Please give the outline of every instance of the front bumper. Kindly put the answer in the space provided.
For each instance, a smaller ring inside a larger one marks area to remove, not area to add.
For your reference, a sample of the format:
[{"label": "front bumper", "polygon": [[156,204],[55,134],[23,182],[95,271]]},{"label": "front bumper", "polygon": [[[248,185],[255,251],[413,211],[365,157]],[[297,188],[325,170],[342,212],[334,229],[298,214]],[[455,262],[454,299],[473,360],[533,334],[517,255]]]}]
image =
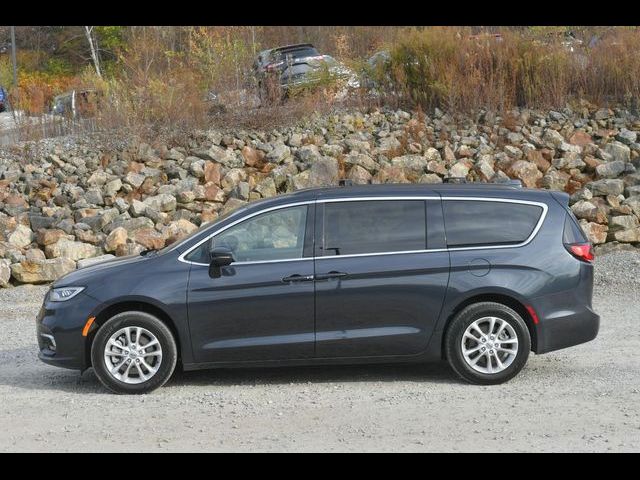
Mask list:
[{"label": "front bumper", "polygon": [[89,365],[86,337],[82,337],[82,330],[88,319],[97,308],[100,302],[85,294],[81,293],[66,302],[52,302],[48,300],[48,293],[38,315],[36,321],[36,331],[39,349],[39,359],[48,364],[68,369],[85,370]]}]

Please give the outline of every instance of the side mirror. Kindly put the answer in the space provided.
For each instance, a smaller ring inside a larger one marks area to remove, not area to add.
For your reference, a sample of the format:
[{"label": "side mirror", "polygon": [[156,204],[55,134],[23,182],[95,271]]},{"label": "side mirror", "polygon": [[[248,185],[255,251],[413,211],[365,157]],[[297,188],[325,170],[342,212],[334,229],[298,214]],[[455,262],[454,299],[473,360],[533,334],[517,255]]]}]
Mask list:
[{"label": "side mirror", "polygon": [[211,259],[209,269],[209,274],[211,278],[219,278],[221,275],[221,267],[227,266],[234,262],[233,254],[231,250],[227,248],[223,247],[218,247],[211,250],[210,255]]}]

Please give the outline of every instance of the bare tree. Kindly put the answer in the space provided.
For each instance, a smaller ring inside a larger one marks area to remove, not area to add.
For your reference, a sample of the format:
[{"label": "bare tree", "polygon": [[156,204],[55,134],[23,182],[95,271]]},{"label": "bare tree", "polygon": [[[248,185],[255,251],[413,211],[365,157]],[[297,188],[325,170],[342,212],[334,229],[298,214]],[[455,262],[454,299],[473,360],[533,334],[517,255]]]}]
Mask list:
[{"label": "bare tree", "polygon": [[92,26],[84,26],[86,37],[90,47],[91,52],[91,56],[95,67],[96,73],[98,77],[102,78],[100,67],[100,63],[98,53],[97,41],[93,35],[93,31],[94,27]]}]

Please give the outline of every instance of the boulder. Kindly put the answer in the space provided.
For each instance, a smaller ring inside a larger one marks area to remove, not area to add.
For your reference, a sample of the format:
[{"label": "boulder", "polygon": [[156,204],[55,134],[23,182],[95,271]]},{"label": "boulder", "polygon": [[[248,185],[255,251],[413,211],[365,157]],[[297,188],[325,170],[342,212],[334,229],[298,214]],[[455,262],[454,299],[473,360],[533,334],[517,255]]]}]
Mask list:
[{"label": "boulder", "polygon": [[607,237],[608,227],[605,225],[585,220],[580,220],[580,224],[583,230],[590,242],[594,244],[602,244],[606,242]]},{"label": "boulder", "polygon": [[637,217],[634,215],[621,215],[617,216],[612,216],[609,221],[609,232],[616,232],[622,230],[631,230],[640,227],[640,224]]},{"label": "boulder", "polygon": [[163,228],[163,234],[166,238],[166,245],[171,244],[189,235],[197,230],[198,228],[195,224],[185,219],[181,219],[172,222],[167,226]]},{"label": "boulder", "polygon": [[301,161],[307,164],[311,164],[320,159],[322,156],[317,146],[315,145],[306,145],[299,148],[296,152],[296,157]]},{"label": "boulder", "polygon": [[624,163],[628,163],[630,160],[630,148],[626,145],[618,141],[614,141],[607,144],[604,150],[606,153],[610,155],[613,161],[618,161]]},{"label": "boulder", "polygon": [[272,197],[276,195],[277,191],[275,182],[272,178],[268,177],[263,180],[255,186],[255,190],[259,193],[261,197],[266,198]]},{"label": "boulder", "polygon": [[98,254],[99,250],[93,245],[77,241],[70,240],[67,238],[62,238],[58,242],[45,246],[45,253],[48,259],[55,258],[64,257],[75,261],[86,258],[92,257]]},{"label": "boulder", "polygon": [[128,172],[124,178],[125,183],[130,185],[135,188],[140,188],[142,185],[146,177],[142,174],[134,172]]},{"label": "boulder", "polygon": [[526,187],[531,188],[536,188],[539,180],[541,179],[543,175],[538,169],[535,164],[533,164],[524,160],[519,160],[514,162],[509,169],[508,174],[511,176],[521,180]]},{"label": "boulder", "polygon": [[167,194],[161,194],[146,198],[143,203],[148,207],[160,212],[166,212],[175,211],[177,204],[177,200],[173,195]]},{"label": "boulder", "polygon": [[338,160],[331,157],[322,157],[313,163],[310,170],[309,181],[312,186],[334,186],[338,184],[339,170]]},{"label": "boulder", "polygon": [[474,166],[475,171],[480,175],[481,179],[487,181],[495,175],[494,164],[495,164],[491,155],[483,155],[478,162]]},{"label": "boulder", "polygon": [[153,228],[143,228],[135,231],[132,238],[135,242],[143,246],[148,249],[160,249],[164,247],[166,242],[166,238],[159,232]]},{"label": "boulder", "polygon": [[138,217],[143,216],[146,210],[147,206],[147,204],[138,200],[134,199],[131,202],[129,210],[130,214],[134,217]]},{"label": "boulder", "polygon": [[76,269],[76,262],[68,258],[61,257],[34,262],[24,261],[18,263],[11,264],[11,272],[13,277],[18,281],[24,283],[44,283],[54,281]]},{"label": "boulder", "polygon": [[603,163],[596,166],[596,171],[597,175],[601,178],[616,178],[625,171],[625,162],[618,160],[610,162]]},{"label": "boulder", "polygon": [[106,184],[104,188],[105,197],[106,196],[112,197],[116,195],[118,191],[122,188],[122,181],[119,179],[114,179]]},{"label": "boulder", "polygon": [[431,184],[443,183],[443,178],[436,174],[430,173],[429,174],[425,174],[421,176],[418,180],[418,183]]},{"label": "boulder", "polygon": [[586,220],[590,222],[605,223],[607,222],[607,218],[605,213],[593,203],[589,201],[585,200],[580,200],[571,206],[571,210],[578,219],[582,219]]},{"label": "boulder", "polygon": [[12,233],[9,234],[7,238],[8,242],[12,245],[19,248],[23,248],[27,246],[32,242],[34,238],[34,234],[29,227],[21,224],[18,224]]},{"label": "boulder", "polygon": [[[434,161],[437,162],[441,162],[442,158],[440,153],[436,148],[430,147],[428,148],[427,148],[424,154],[425,158],[428,162]],[[455,158],[452,160],[455,161]]]},{"label": "boulder", "polygon": [[230,198],[226,203],[222,209],[221,212],[222,215],[229,213],[239,208],[244,207],[247,203],[247,202],[234,198]]},{"label": "boulder", "polygon": [[623,193],[625,188],[624,181],[620,179],[602,179],[590,183],[587,187],[591,189],[593,196],[619,195]]},{"label": "boulder", "polygon": [[347,179],[351,180],[355,184],[366,184],[371,183],[372,177],[371,173],[366,169],[359,165],[354,165],[349,171],[347,175]]},{"label": "boulder", "polygon": [[558,147],[565,142],[564,137],[557,131],[551,128],[547,128],[544,133],[542,139],[546,144],[557,148]]},{"label": "boulder", "polygon": [[614,240],[625,243],[635,243],[640,242],[640,228],[631,228],[633,229],[621,230],[617,231],[612,234]]},{"label": "boulder", "polygon": [[267,160],[272,163],[280,163],[284,162],[287,158],[291,156],[291,149],[283,143],[277,143],[273,148],[266,156]]},{"label": "boulder", "polygon": [[569,139],[569,143],[573,145],[577,145],[578,146],[583,147],[593,142],[592,137],[584,131],[576,130]]},{"label": "boulder", "polygon": [[420,155],[406,155],[402,156],[396,157],[391,160],[391,165],[402,170],[407,178],[412,177],[418,177],[425,173],[427,163],[427,159]]},{"label": "boulder", "polygon": [[347,165],[354,165],[362,167],[370,173],[374,173],[378,170],[379,166],[369,155],[355,152],[350,152],[344,159],[344,163]]},{"label": "boulder", "polygon": [[111,232],[105,239],[104,247],[105,251],[110,252],[114,252],[117,250],[118,246],[126,244],[128,237],[128,233],[126,229],[122,227],[118,227]]},{"label": "boulder", "polygon": [[379,170],[373,178],[372,183],[380,184],[381,183],[408,183],[409,181],[405,175],[404,170],[396,166],[385,166]]},{"label": "boulder", "polygon": [[0,259],[0,288],[2,288],[10,286],[11,270],[10,265],[10,261],[7,259]]},{"label": "boulder", "polygon": [[570,179],[570,175],[564,172],[553,169],[551,169],[546,172],[542,178],[541,182],[541,186],[551,190],[564,191]]},{"label": "boulder", "polygon": [[542,151],[538,150],[529,150],[526,155],[527,160],[535,164],[540,171],[544,173],[549,169],[551,165],[550,161],[545,158]]},{"label": "boulder", "polygon": [[46,260],[46,258],[45,253],[41,250],[37,248],[30,248],[25,254],[25,258],[27,261],[36,262],[34,261]]},{"label": "boulder", "polygon": [[466,178],[469,172],[469,167],[466,162],[462,161],[458,161],[451,166],[449,170],[449,177],[458,178]]},{"label": "boulder", "polygon": [[147,228],[154,228],[154,222],[148,218],[144,217],[139,217],[137,218],[128,218],[115,220],[105,227],[105,233],[109,234],[110,233],[117,228],[120,227],[124,228],[130,236],[136,231],[140,229]]},{"label": "boulder", "polygon": [[206,183],[210,182],[219,185],[221,180],[221,169],[220,165],[210,161],[209,161],[204,164],[203,176]]},{"label": "boulder", "polygon": [[629,130],[623,127],[616,136],[616,140],[617,140],[626,145],[631,145],[637,141],[637,132]]},{"label": "boulder", "polygon": [[225,193],[223,189],[219,187],[216,183],[212,182],[207,182],[203,187],[203,198],[208,201],[213,202],[223,202],[225,197]]}]

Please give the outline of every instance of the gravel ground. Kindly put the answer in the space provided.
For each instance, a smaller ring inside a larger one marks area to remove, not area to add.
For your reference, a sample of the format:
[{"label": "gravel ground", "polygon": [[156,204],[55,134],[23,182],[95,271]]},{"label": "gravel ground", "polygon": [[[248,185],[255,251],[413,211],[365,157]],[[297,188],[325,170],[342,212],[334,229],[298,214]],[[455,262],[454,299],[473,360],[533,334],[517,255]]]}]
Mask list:
[{"label": "gravel ground", "polygon": [[33,321],[47,287],[26,286],[0,290],[0,451],[218,451],[222,450],[283,451],[636,451],[640,450],[640,338],[638,331],[640,253],[619,251],[597,258],[594,307],[602,316],[600,335],[591,343],[544,355],[533,355],[520,375],[505,385],[481,387],[461,383],[447,365],[327,367],[209,371],[178,373],[164,388],[145,396],[119,396],[106,393],[91,370],[84,375],[48,366],[37,361]]}]

